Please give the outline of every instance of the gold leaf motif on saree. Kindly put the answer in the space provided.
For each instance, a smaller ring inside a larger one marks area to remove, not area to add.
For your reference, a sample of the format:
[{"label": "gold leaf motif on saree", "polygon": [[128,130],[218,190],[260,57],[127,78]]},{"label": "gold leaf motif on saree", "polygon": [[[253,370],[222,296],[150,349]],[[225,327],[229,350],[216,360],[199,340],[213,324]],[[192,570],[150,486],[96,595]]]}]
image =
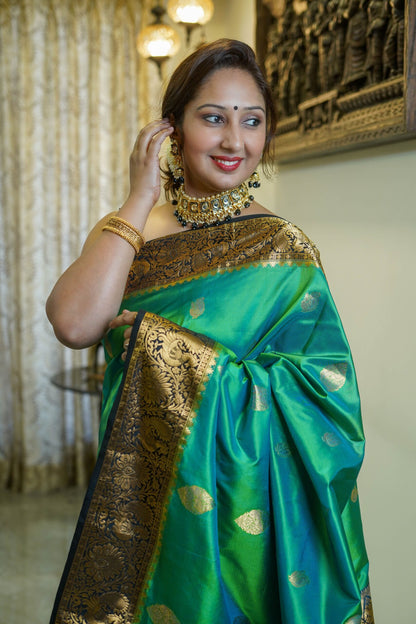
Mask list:
[{"label": "gold leaf motif on saree", "polygon": [[190,308],[190,315],[195,319],[202,315],[204,313],[205,309],[205,302],[204,297],[201,297],[192,302]]},{"label": "gold leaf motif on saree", "polygon": [[262,386],[254,385],[251,400],[251,409],[254,411],[263,411],[267,410],[269,406],[268,401],[268,389]]},{"label": "gold leaf motif on saree", "polygon": [[292,454],[291,448],[287,442],[281,442],[277,444],[276,443],[275,450],[276,454],[281,457],[284,458],[291,456]]},{"label": "gold leaf motif on saree", "polygon": [[321,294],[319,291],[314,291],[310,293],[306,293],[304,297],[301,302],[301,308],[304,313],[312,312],[318,307]]},{"label": "gold leaf motif on saree", "polygon": [[173,612],[167,606],[163,605],[153,605],[149,607],[148,606],[147,611],[151,620],[152,624],[180,624],[180,622]]},{"label": "gold leaf motif on saree", "polygon": [[351,494],[351,501],[354,503],[356,503],[358,499],[358,490],[357,486],[355,486],[352,491]]},{"label": "gold leaf motif on saree", "polygon": [[288,578],[290,583],[296,588],[301,588],[305,586],[310,583],[310,579],[309,578],[304,570],[298,570],[290,574]]},{"label": "gold leaf motif on saree", "polygon": [[333,392],[337,391],[343,387],[346,381],[346,377],[348,365],[347,362],[342,362],[340,363],[332,364],[327,367],[323,368],[320,374],[320,378],[322,383],[328,392]]},{"label": "gold leaf motif on saree", "polygon": [[330,447],[335,447],[339,446],[340,442],[339,438],[335,433],[331,432],[327,432],[322,436],[322,440]]},{"label": "gold leaf motif on saree", "polygon": [[192,486],[185,486],[178,489],[178,493],[183,506],[190,512],[196,515],[200,515],[212,510],[215,506],[215,502],[212,496],[204,488],[194,485]]},{"label": "gold leaf motif on saree", "polygon": [[236,524],[245,532],[252,535],[260,535],[268,528],[269,524],[269,516],[267,512],[263,510],[259,509],[254,509],[250,511],[243,514],[235,519]]}]

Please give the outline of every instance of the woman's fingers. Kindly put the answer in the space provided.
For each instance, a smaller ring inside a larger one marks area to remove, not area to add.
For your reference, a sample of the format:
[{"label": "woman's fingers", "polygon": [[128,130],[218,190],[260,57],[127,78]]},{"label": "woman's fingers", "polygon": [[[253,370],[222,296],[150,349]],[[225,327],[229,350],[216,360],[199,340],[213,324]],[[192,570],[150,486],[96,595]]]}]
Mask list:
[{"label": "woman's fingers", "polygon": [[130,156],[130,194],[133,196],[140,196],[142,204],[146,202],[147,196],[152,205],[157,201],[160,193],[160,180],[159,153],[163,142],[174,130],[173,126],[166,120],[160,120],[155,122],[152,122],[142,129],[137,138],[132,152]]},{"label": "woman's fingers", "polygon": [[132,330],[132,326],[130,326],[124,331],[123,335],[126,342],[127,341],[128,342],[131,336]]},{"label": "woman's fingers", "polygon": [[[110,329],[113,329],[127,325],[133,325],[138,312],[130,311],[125,309],[116,317],[110,321],[109,326]],[[131,334],[131,329],[130,332]]]},{"label": "woman's fingers", "polygon": [[121,356],[122,360],[126,360],[127,351],[132,331],[132,325],[133,325],[137,315],[137,312],[131,311],[125,309],[116,317],[110,321],[109,326],[110,329],[114,329],[118,327],[128,326],[123,333],[124,340],[123,345],[123,352]]},{"label": "woman's fingers", "polygon": [[145,160],[148,155],[154,156],[156,152],[158,154],[161,145],[167,136],[173,132],[173,128],[168,120],[159,120],[150,123],[141,130],[138,135],[132,152],[132,157],[138,156],[139,160]]}]

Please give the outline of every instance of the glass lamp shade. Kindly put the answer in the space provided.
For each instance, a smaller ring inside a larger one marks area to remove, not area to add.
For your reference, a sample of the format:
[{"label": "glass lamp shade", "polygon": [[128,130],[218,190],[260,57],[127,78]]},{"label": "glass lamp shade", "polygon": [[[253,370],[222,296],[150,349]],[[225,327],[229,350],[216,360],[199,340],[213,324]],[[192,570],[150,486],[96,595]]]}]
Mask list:
[{"label": "glass lamp shade", "polygon": [[168,0],[167,9],[169,15],[174,22],[186,24],[203,25],[207,23],[212,18],[214,7],[212,0]]},{"label": "glass lamp shade", "polygon": [[173,56],[178,52],[180,45],[180,37],[173,28],[164,24],[160,23],[150,25],[144,28],[139,34],[137,38],[137,47],[138,51],[144,58],[157,59],[164,59]]}]

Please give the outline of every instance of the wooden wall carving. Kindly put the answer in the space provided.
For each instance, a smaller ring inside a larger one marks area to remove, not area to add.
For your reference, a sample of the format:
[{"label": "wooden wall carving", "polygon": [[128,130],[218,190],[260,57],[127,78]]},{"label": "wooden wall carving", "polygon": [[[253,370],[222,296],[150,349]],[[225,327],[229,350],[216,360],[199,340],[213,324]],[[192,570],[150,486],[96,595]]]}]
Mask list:
[{"label": "wooden wall carving", "polygon": [[284,162],[395,140],[416,137],[416,0],[257,0],[257,54],[273,89],[279,117],[276,144],[277,161]]}]

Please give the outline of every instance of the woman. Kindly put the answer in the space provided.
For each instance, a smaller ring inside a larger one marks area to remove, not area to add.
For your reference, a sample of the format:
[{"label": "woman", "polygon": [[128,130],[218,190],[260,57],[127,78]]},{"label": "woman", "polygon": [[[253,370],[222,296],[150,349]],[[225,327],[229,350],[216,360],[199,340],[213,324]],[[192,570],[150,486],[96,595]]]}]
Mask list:
[{"label": "woman", "polygon": [[[102,220],[91,233],[80,257],[57,282],[46,307],[59,340],[74,348],[85,347],[104,337],[108,363],[104,385],[100,452],[55,604],[52,622],[120,622],[202,624],[355,623],[372,621],[367,565],[355,483],[364,452],[359,403],[348,346],[325,280],[316,248],[297,228],[257,204],[250,191],[258,185],[257,164],[269,162],[275,119],[271,94],[250,48],[239,41],[221,40],[200,48],[180,65],[171,78],[162,104],[162,119],[151,123],[140,132],[131,157],[130,194],[120,210]],[[159,152],[164,139],[171,138],[166,190],[171,201],[156,206],[160,189]]]}]

